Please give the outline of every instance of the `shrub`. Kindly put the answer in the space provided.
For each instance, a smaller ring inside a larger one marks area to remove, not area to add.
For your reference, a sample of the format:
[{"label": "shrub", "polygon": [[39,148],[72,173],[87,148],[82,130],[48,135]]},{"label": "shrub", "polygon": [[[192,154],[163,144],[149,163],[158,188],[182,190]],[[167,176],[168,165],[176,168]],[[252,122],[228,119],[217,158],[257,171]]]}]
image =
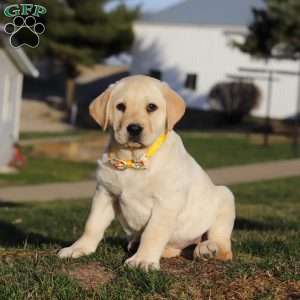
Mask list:
[{"label": "shrub", "polygon": [[209,101],[211,108],[220,111],[224,112],[226,117],[227,121],[231,123],[238,123],[242,121],[244,117],[248,115],[255,107],[257,107],[260,101],[260,91],[258,87],[252,83],[238,82],[229,82],[227,83],[219,83],[214,86],[211,90],[209,94]]}]

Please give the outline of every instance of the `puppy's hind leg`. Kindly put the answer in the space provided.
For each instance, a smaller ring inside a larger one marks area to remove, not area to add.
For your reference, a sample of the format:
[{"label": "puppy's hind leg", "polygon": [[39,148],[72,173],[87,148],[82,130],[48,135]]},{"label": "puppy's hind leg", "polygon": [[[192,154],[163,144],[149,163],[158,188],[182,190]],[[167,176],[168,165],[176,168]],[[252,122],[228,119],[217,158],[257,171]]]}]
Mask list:
[{"label": "puppy's hind leg", "polygon": [[197,245],[194,251],[194,257],[205,257],[203,258],[215,257],[216,259],[224,261],[231,260],[233,256],[231,246],[231,236],[234,224],[235,216],[235,210],[234,197],[232,193],[228,188],[220,185],[217,189],[217,195],[219,203],[219,207],[215,221],[211,227],[208,231],[208,240],[200,243]]},{"label": "puppy's hind leg", "polygon": [[162,257],[164,258],[168,258],[177,257],[181,255],[182,250],[180,249],[178,249],[166,246],[166,247],[163,252]]}]

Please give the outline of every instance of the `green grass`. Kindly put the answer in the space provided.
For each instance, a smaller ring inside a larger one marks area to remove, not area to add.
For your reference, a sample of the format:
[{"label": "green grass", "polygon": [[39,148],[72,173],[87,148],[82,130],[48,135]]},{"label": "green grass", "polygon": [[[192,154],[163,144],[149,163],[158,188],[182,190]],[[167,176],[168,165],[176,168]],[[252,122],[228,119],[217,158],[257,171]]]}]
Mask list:
[{"label": "green grass", "polygon": [[37,184],[57,182],[72,182],[91,179],[94,176],[96,168],[96,163],[82,162],[74,162],[34,155],[31,154],[29,149],[27,147],[24,152],[28,160],[27,162],[27,166],[15,174],[0,174],[0,186],[18,185],[31,184]]},{"label": "green grass", "polygon": [[193,157],[205,168],[213,168],[225,166],[249,164],[253,163],[284,159],[290,159],[295,157],[289,143],[278,144],[274,144],[268,147],[264,147],[260,145],[253,144],[246,137],[236,136],[229,136],[218,134],[203,135],[195,133],[182,133],[181,135],[186,148]]},{"label": "green grass", "polygon": [[[290,144],[275,144],[267,148],[253,144],[245,137],[237,136],[229,136],[218,134],[209,134],[181,133],[185,145],[188,151],[199,163],[203,168],[215,168],[219,167],[269,161],[284,159],[290,159],[294,157],[291,148]],[[66,182],[84,180],[90,178],[95,171],[96,163],[78,163],[38,156],[34,156],[25,147],[25,153],[28,158],[28,166],[22,170],[16,175],[0,175],[0,186],[6,185],[23,184],[37,184],[51,182]],[[75,132],[74,130],[74,135],[99,136],[99,132],[91,131],[87,131],[83,133],[83,131]],[[36,137],[43,134],[37,133]],[[45,134],[45,138],[50,136]]]},{"label": "green grass", "polygon": [[[0,215],[0,299],[113,299],[250,299],[300,299],[300,261],[299,257],[300,241],[300,190],[299,185],[300,177],[295,178],[234,186],[238,216],[233,237],[234,261],[230,263],[221,263],[213,261],[193,261],[184,258],[162,259],[162,272],[151,272],[147,274],[138,270],[129,270],[123,267],[123,263],[128,255],[125,249],[126,244],[120,226],[115,221],[107,232],[104,240],[94,255],[76,260],[58,260],[53,251],[75,240],[81,233],[91,202],[83,200],[71,202],[58,202],[42,204],[17,204],[1,203]],[[71,270],[76,270],[75,274],[84,274],[77,278]]]},{"label": "green grass", "polygon": [[60,132],[22,132],[20,135],[20,140],[23,141],[37,139],[45,139],[54,138],[73,137],[79,137],[84,135],[88,133],[95,132],[90,130],[76,129],[77,130],[68,130]]}]

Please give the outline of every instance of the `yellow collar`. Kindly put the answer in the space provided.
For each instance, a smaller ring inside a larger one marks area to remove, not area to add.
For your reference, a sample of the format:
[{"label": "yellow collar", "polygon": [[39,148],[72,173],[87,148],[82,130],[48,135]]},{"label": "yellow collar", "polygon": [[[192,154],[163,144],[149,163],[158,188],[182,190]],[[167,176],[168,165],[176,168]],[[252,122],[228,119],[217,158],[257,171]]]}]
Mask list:
[{"label": "yellow collar", "polygon": [[148,159],[154,156],[161,146],[165,141],[167,137],[167,134],[161,134],[158,138],[148,149],[141,159],[137,160],[123,160],[112,157],[112,153],[109,154],[109,158],[108,160],[111,165],[117,169],[121,171],[125,170],[128,168],[136,169],[138,170],[142,169],[146,169],[146,163]]}]

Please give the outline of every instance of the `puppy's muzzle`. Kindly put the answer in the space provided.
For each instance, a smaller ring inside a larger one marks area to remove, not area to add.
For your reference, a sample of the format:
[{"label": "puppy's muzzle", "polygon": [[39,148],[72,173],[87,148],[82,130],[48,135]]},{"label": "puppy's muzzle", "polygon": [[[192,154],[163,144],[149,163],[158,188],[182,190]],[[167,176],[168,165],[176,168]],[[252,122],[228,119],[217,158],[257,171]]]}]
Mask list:
[{"label": "puppy's muzzle", "polygon": [[127,131],[130,137],[131,138],[135,139],[139,138],[143,130],[143,127],[142,126],[138,124],[132,123],[127,126]]}]

